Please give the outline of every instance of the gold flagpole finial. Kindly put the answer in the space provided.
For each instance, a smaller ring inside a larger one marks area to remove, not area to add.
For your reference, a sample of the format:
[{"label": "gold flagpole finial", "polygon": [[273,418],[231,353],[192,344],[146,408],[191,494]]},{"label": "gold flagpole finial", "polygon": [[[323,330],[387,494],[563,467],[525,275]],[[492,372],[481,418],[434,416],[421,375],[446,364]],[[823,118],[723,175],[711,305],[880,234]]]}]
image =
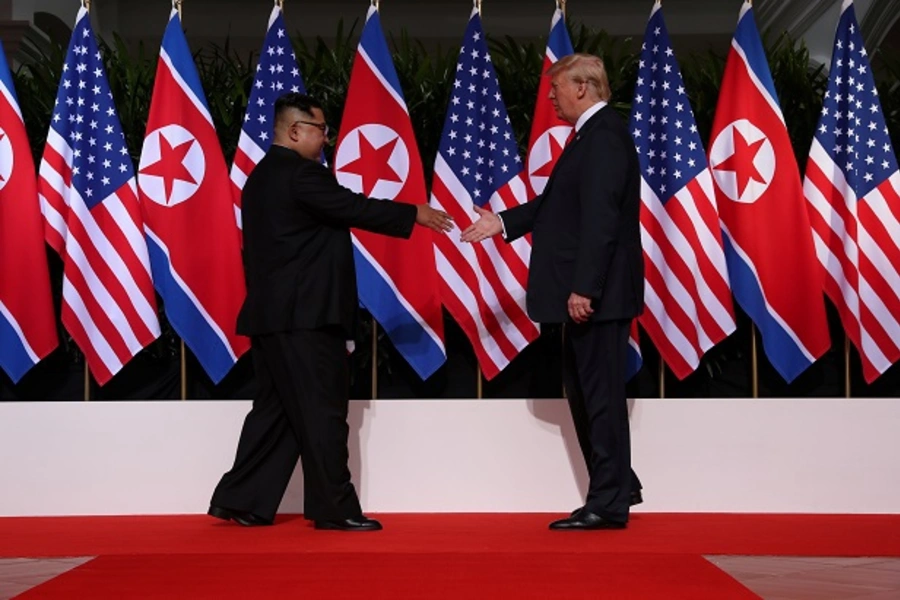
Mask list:
[{"label": "gold flagpole finial", "polygon": [[481,0],[473,0],[473,6],[480,16],[482,12],[482,4]]},{"label": "gold flagpole finial", "polygon": [[89,12],[90,10],[90,0],[80,0],[82,7]]},{"label": "gold flagpole finial", "polygon": [[280,9],[283,10],[284,6],[284,0],[274,0],[275,6]]},{"label": "gold flagpole finial", "polygon": [[371,6],[375,8],[376,11],[378,11],[380,7],[380,0],[371,0],[370,2]]},{"label": "gold flagpole finial", "polygon": [[557,6],[558,8],[561,12],[564,18],[566,15],[566,8],[567,0],[557,0]]},{"label": "gold flagpole finial", "polygon": [[179,17],[180,20],[182,16],[182,8],[183,0],[173,0],[172,2],[173,8],[177,10]]}]

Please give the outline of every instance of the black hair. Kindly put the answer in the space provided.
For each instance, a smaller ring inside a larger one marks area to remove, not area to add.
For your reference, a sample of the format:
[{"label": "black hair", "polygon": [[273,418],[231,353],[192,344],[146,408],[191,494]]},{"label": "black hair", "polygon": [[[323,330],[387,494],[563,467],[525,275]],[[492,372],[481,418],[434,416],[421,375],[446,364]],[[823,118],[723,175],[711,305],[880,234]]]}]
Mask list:
[{"label": "black hair", "polygon": [[323,110],[321,104],[315,99],[309,95],[293,92],[282,95],[275,102],[274,112],[276,121],[286,109],[292,108],[297,109],[306,114],[312,116],[313,109]]}]

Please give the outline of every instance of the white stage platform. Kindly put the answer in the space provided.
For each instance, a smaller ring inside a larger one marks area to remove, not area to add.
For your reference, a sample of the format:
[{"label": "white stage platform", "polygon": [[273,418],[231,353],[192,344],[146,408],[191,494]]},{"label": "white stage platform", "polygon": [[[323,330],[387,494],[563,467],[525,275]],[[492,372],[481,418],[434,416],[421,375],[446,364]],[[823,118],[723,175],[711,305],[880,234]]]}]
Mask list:
[{"label": "white stage platform", "polygon": [[[633,463],[645,485],[643,512],[900,513],[900,399],[690,399],[640,399],[632,405]],[[230,467],[248,401],[0,403],[0,516],[159,514],[204,513],[218,476]],[[564,400],[383,400],[351,402],[351,466],[366,512],[565,512],[581,504],[587,479]],[[295,476],[280,512],[302,512],[302,494],[300,477]]]}]

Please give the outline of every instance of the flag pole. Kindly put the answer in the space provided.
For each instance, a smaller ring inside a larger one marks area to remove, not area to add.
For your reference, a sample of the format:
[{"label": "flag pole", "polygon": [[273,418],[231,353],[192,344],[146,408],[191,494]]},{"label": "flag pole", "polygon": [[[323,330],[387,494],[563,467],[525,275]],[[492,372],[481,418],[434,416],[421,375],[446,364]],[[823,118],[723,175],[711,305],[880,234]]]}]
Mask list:
[{"label": "flag pole", "polygon": [[851,396],[851,369],[850,365],[851,353],[851,345],[849,336],[845,333],[844,355],[845,363],[845,397],[849,399]]},{"label": "flag pole", "polygon": [[84,401],[86,402],[90,401],[90,375],[89,368],[86,355],[85,354],[84,373]]},{"label": "flag pole", "polygon": [[177,11],[178,12],[179,20],[182,20],[182,8],[183,0],[173,0],[172,2],[173,6]]},{"label": "flag pole", "polygon": [[483,380],[481,367],[479,362],[477,366],[477,370],[476,374],[477,378],[477,388],[476,395],[477,399],[483,399]]},{"label": "flag pole", "polygon": [[180,342],[180,360],[181,400],[183,401],[187,399],[187,376],[186,353],[186,346],[183,338]]},{"label": "flag pole", "polygon": [[378,376],[377,355],[378,351],[377,336],[377,322],[374,317],[372,314],[372,329],[371,333],[372,337],[372,349],[371,384],[371,399],[377,399],[378,395]]},{"label": "flag pole", "polygon": [[86,11],[90,12],[90,0],[81,0],[81,4]]},{"label": "flag pole", "polygon": [[473,5],[474,7],[477,11],[480,16],[482,13],[482,4],[481,0],[473,0]]},{"label": "flag pole", "polygon": [[371,0],[371,6],[375,8],[376,11],[380,10],[379,9],[380,0]]},{"label": "flag pole", "polygon": [[751,323],[751,356],[752,396],[754,399],[758,398],[758,353],[756,337],[756,328],[755,323]]},{"label": "flag pole", "polygon": [[660,398],[663,399],[665,398],[665,362],[660,354],[659,378]]},{"label": "flag pole", "polygon": [[567,0],[557,0],[557,5],[558,9],[561,11],[563,17],[567,16],[566,15],[566,6]]}]

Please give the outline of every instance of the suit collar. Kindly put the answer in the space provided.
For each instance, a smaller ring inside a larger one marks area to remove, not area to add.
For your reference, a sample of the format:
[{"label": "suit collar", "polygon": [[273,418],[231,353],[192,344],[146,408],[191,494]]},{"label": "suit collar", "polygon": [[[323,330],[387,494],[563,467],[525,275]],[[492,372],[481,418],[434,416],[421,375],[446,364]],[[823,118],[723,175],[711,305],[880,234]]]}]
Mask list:
[{"label": "suit collar", "polygon": [[606,101],[600,101],[590,107],[580,116],[575,125],[575,131],[580,132],[585,124],[598,112],[608,105]]},{"label": "suit collar", "polygon": [[282,157],[287,157],[292,156],[300,158],[300,156],[294,151],[287,147],[276,144],[272,144],[269,149],[269,153]]},{"label": "suit collar", "polygon": [[[557,164],[551,173],[544,190],[545,193],[549,190],[555,178],[559,165],[572,151],[581,137],[593,128],[597,123],[603,119],[605,114],[611,109],[607,103],[601,102],[588,109],[582,116],[588,114],[587,118],[576,131],[576,136],[566,146],[557,161]],[[591,110],[591,114],[587,113]]]}]

